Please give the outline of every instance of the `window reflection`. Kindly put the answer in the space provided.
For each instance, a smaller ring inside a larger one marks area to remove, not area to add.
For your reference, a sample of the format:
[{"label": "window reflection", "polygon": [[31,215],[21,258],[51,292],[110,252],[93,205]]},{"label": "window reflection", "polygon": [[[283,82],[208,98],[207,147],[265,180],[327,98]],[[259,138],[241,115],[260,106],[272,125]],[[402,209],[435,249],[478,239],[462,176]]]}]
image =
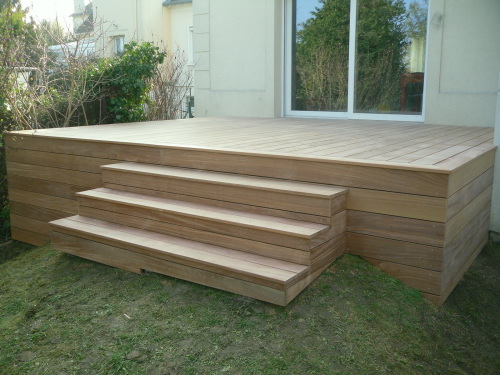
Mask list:
[{"label": "window reflection", "polygon": [[347,111],[347,105],[349,33],[349,16],[350,0],[320,1],[297,0],[296,5],[295,36],[295,91],[293,98],[292,109],[311,111]]},{"label": "window reflection", "polygon": [[349,46],[350,14],[351,0],[293,0],[292,63],[292,110],[347,112],[348,94],[354,95],[354,112],[365,113],[421,114],[422,107],[428,7],[427,0],[357,0],[356,51],[353,64],[355,73],[354,93],[348,93]]}]

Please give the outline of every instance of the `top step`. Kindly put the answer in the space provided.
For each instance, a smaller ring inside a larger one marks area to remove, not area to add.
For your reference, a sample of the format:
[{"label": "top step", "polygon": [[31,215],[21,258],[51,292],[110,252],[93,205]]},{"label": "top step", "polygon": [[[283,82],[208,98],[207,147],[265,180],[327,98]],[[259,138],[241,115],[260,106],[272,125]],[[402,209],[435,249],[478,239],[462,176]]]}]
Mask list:
[{"label": "top step", "polygon": [[339,204],[333,205],[334,199],[343,197],[348,189],[334,186],[299,182],[217,172],[138,163],[128,162],[102,166],[103,186],[127,191],[127,187],[138,188],[144,188],[152,190],[238,203],[329,217],[339,211]]}]

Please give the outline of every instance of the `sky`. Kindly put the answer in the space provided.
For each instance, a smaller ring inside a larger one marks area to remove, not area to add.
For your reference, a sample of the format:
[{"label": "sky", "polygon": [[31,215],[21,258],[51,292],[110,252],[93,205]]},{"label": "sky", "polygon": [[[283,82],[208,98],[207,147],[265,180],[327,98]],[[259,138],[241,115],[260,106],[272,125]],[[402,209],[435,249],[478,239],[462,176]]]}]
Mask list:
[{"label": "sky", "polygon": [[57,17],[62,26],[69,25],[67,26],[72,27],[72,20],[70,16],[73,12],[73,0],[20,0],[23,8],[29,7],[29,13],[35,20],[39,21],[43,19],[52,20]]}]

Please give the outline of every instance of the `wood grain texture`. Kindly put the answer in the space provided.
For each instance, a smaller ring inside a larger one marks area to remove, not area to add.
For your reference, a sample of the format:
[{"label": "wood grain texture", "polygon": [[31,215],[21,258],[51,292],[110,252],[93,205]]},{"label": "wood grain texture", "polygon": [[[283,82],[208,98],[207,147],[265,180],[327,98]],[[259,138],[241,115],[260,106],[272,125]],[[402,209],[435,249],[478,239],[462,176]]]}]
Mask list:
[{"label": "wood grain texture", "polygon": [[147,186],[150,190],[161,191],[222,201],[226,201],[276,209],[310,214],[321,216],[331,216],[331,200],[335,197],[346,193],[346,189],[321,187],[321,185],[290,182],[280,180],[259,178],[250,176],[233,175],[201,171],[193,171],[187,172],[179,168],[163,168],[159,166],[148,166],[143,171],[135,164],[129,163],[122,167],[120,163],[114,167],[109,165],[103,169],[103,182],[116,185],[139,187]]},{"label": "wood grain texture", "polygon": [[49,181],[72,185],[81,186],[88,188],[93,188],[101,186],[101,175],[99,174],[56,168],[11,162],[7,162],[7,173],[10,175],[14,175]]},{"label": "wood grain texture", "polygon": [[48,222],[26,217],[11,213],[10,218],[11,226],[47,236],[50,236],[51,230]]},{"label": "wood grain texture", "polygon": [[9,200],[13,202],[17,202],[39,207],[44,208],[51,210],[63,212],[70,214],[77,214],[78,208],[77,201],[69,199],[63,198],[21,190],[13,189],[8,189],[9,196]]},{"label": "wood grain texture", "polygon": [[355,233],[347,233],[347,248],[346,252],[363,257],[367,257],[375,259],[417,267],[423,268],[436,271],[441,271],[443,267],[443,248],[435,246],[424,245],[410,242],[401,241],[390,239]]},{"label": "wood grain texture", "polygon": [[474,199],[450,220],[446,223],[445,238],[445,246],[459,233],[466,227],[470,220],[480,213],[486,205],[491,206],[492,185],[484,190]]},{"label": "wood grain texture", "polygon": [[441,197],[447,197],[448,175],[441,173],[416,171],[398,170],[387,168],[377,168],[324,161],[319,161],[292,159],[255,155],[242,155],[234,153],[225,153],[209,151],[199,151],[175,149],[161,149],[161,160],[162,164],[180,167],[221,171],[231,173],[236,173],[319,183],[348,187],[356,187]]},{"label": "wood grain texture", "polygon": [[[159,163],[159,149],[155,147],[150,147],[142,145],[128,144],[124,144],[109,142],[77,140],[69,138],[54,138],[25,134],[21,135],[12,133],[7,136],[8,140],[8,147],[12,149],[25,149],[35,151],[50,152],[58,154],[71,155],[75,155],[122,161],[134,161],[148,163]],[[13,150],[9,150],[8,153],[13,153]]]},{"label": "wood grain texture", "polygon": [[446,219],[446,199],[440,198],[381,191],[355,188],[350,188],[347,199],[347,209],[361,211],[425,220],[437,222],[444,222]]},{"label": "wood grain texture", "polygon": [[40,220],[46,222],[48,222],[69,216],[68,213],[49,209],[37,206],[19,202],[9,201],[9,206],[11,214],[15,214],[24,217]]},{"label": "wood grain texture", "polygon": [[[104,182],[103,186],[109,189],[129,192],[137,194],[148,195],[163,198],[183,201],[207,205],[228,209],[259,214],[262,214],[290,219],[328,225],[330,224],[330,217],[314,215],[282,210],[273,209],[268,207],[260,207],[247,204],[237,203],[217,200],[162,191],[155,190],[151,190],[147,188],[135,187],[113,184]],[[345,210],[346,199],[344,195],[333,200],[331,208],[332,213],[335,214],[341,211]]]},{"label": "wood grain texture", "polygon": [[153,232],[175,236],[186,239],[195,239],[200,242],[247,252],[306,265],[310,265],[310,254],[306,251],[271,244],[223,234],[200,230],[183,226],[174,225],[164,221],[160,221],[108,211],[101,210],[94,208],[83,206],[79,210],[80,215],[91,218],[103,220],[113,223],[124,225]]},{"label": "wood grain texture", "polygon": [[[113,201],[108,199],[102,200],[89,196],[90,192],[86,192],[85,195],[79,195],[80,207],[91,207],[133,216],[160,221],[165,221],[171,224],[181,226],[254,240],[270,243],[281,246],[290,247],[302,250],[308,250],[329,239],[319,235],[329,228],[315,224],[305,227],[306,223],[296,222],[288,224],[288,222],[278,222],[278,218],[267,217],[263,218],[259,217],[252,218],[242,213],[218,212],[198,207],[190,208],[180,204],[166,203],[162,206],[160,202],[150,201],[149,199],[135,200],[133,205],[123,204],[121,200]],[[111,198],[109,193],[106,198]]]},{"label": "wood grain texture", "polygon": [[451,173],[449,183],[448,192],[448,196],[450,196],[456,192],[489,169],[493,167],[495,160],[495,155],[496,149],[492,146],[488,146],[485,153],[480,154],[475,158],[463,158],[463,164],[457,166],[455,170]]},{"label": "wood grain texture", "polygon": [[358,211],[347,210],[347,232],[369,235],[396,240],[440,247],[444,247],[445,224],[427,221],[394,216],[370,213]]},{"label": "wood grain texture", "polygon": [[35,151],[23,149],[9,149],[7,156],[7,161],[25,164],[36,165],[67,169],[92,173],[101,173],[101,166],[115,162],[117,160],[109,159],[102,159],[94,157],[88,157],[64,154],[66,155],[62,158],[60,153]]},{"label": "wood grain texture", "polygon": [[441,272],[405,265],[366,257],[363,258],[391,276],[401,281],[405,284],[415,289],[431,294],[440,295],[442,291],[441,280]]},{"label": "wood grain texture", "polygon": [[277,260],[271,260],[255,255],[185,240],[174,237],[157,234],[153,237],[151,233],[147,233],[143,231],[95,220],[90,220],[80,217],[73,217],[66,219],[62,219],[51,223],[54,231],[71,235],[102,243],[145,255],[194,267],[263,285],[282,290],[306,276],[307,272],[307,267]]},{"label": "wood grain texture", "polygon": [[485,172],[459,190],[448,198],[447,203],[447,220],[451,219],[454,216],[459,212],[481,193],[493,183],[493,168],[490,168]]},{"label": "wood grain texture", "polygon": [[81,191],[88,190],[88,187],[71,185],[59,182],[50,181],[10,174],[8,177],[8,184],[10,188],[20,190],[29,191],[42,194],[74,200],[76,199],[76,193]]},{"label": "wood grain texture", "polygon": [[135,267],[139,264],[142,269],[166,275],[247,296],[279,305],[285,305],[285,292],[275,289],[255,284],[204,270],[194,268],[176,263],[163,260],[132,252],[126,250],[92,241],[77,238],[59,233],[54,233],[52,240],[53,246],[60,251],[68,253],[105,264],[139,273],[141,271]]},{"label": "wood grain texture", "polygon": [[41,246],[45,244],[51,240],[50,236],[39,233],[34,232],[13,226],[11,228],[11,235],[13,240],[19,241],[30,244],[36,246]]},{"label": "wood grain texture", "polygon": [[484,238],[488,238],[490,213],[490,205],[487,203],[477,215],[470,219],[469,223],[457,235],[444,249],[443,280],[443,284],[447,285],[457,272],[462,269],[467,260],[472,254],[476,250],[477,244],[482,243]]}]

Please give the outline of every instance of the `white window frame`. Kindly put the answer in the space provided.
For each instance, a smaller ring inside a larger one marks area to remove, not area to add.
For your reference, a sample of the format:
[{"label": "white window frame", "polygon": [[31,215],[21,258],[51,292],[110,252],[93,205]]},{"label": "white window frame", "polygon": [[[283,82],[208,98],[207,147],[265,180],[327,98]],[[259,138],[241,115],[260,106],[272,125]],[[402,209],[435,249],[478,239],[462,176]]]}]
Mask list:
[{"label": "white window frame", "polygon": [[[348,87],[348,107],[346,112],[308,111],[292,110],[291,94],[292,86],[292,33],[293,29],[292,20],[293,5],[291,0],[284,0],[284,7],[283,11],[284,19],[284,35],[283,88],[283,115],[286,117],[299,117],[353,119],[424,122],[425,120],[425,103],[428,74],[424,74],[424,86],[422,104],[422,115],[410,115],[375,113],[354,113],[355,67],[356,37],[357,17],[357,0],[351,0],[350,17],[350,26],[349,41]],[[425,73],[427,71],[429,28],[429,16],[427,22],[427,36],[425,66]],[[429,0],[429,10],[431,5],[431,0]]]},{"label": "white window frame", "polygon": [[[113,56],[118,56],[119,54],[124,52],[125,38],[125,36],[123,35],[115,35],[117,36],[113,36],[112,39]],[[123,41],[122,45],[122,49],[121,51],[117,51],[117,41],[121,39]]]}]

